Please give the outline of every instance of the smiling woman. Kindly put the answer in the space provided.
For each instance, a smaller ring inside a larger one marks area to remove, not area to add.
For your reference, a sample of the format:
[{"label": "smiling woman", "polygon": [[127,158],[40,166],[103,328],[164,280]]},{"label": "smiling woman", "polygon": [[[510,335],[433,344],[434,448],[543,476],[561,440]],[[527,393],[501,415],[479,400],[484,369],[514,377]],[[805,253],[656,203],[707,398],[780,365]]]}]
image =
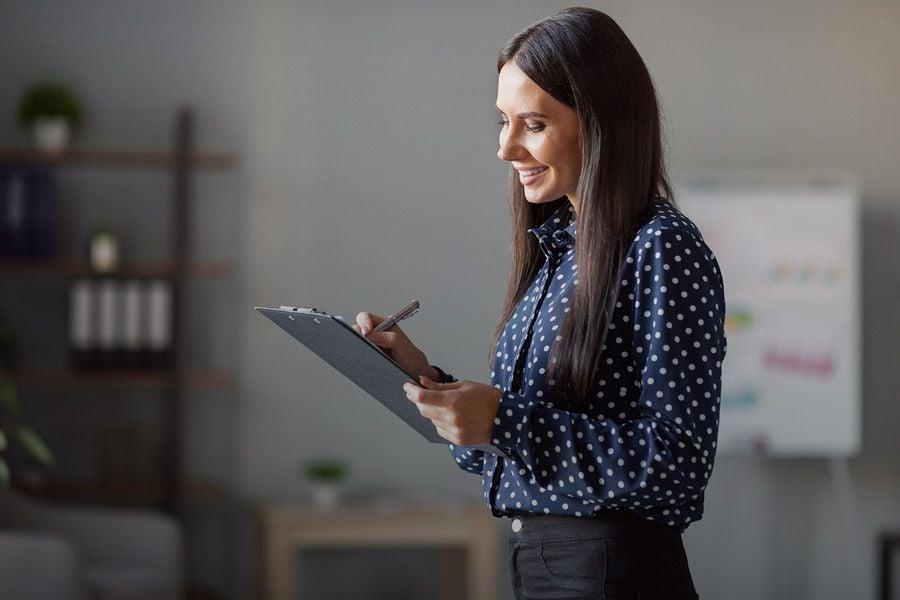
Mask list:
[{"label": "smiling woman", "polygon": [[[715,457],[723,359],[726,353],[724,284],[717,261],[697,226],[676,207],[664,171],[658,104],[649,73],[628,37],[608,15],[590,8],[570,8],[526,28],[503,46],[498,61],[499,158],[510,163],[510,210],[513,223],[513,254],[506,298],[489,356],[491,384],[457,380],[432,364],[397,326],[371,338],[420,379],[421,385],[406,383],[404,392],[446,441],[460,469],[482,476],[483,497],[493,516],[511,519],[509,561],[516,598],[635,598],[680,600],[697,599],[680,533],[702,516],[705,490]],[[356,324],[364,335],[383,319],[377,314],[359,313]]]},{"label": "smiling woman", "polygon": [[[491,381],[500,398],[474,382],[460,382],[438,370],[442,384],[427,383],[407,393],[450,443],[450,449],[460,468],[481,475],[484,498],[494,516],[510,518],[509,563],[516,598],[697,598],[680,533],[702,516],[704,495],[715,457],[722,364],[726,353],[724,285],[717,261],[695,224],[676,208],[665,172],[657,96],[646,66],[625,33],[607,14],[588,8],[570,8],[526,28],[501,48],[498,64],[499,159],[509,162],[513,253],[507,293],[490,352]],[[476,443],[496,446],[498,455],[467,447]],[[494,414],[492,427],[484,428],[484,414]]]}]

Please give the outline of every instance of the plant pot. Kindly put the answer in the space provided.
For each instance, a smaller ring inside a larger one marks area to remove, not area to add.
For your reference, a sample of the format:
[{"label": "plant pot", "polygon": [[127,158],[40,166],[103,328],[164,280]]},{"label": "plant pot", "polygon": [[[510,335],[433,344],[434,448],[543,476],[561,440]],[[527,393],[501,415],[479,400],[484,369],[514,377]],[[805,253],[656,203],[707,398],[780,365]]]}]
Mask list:
[{"label": "plant pot", "polygon": [[315,482],[311,484],[312,498],[313,505],[319,508],[326,509],[332,509],[336,507],[338,503],[340,488],[339,484],[327,482]]},{"label": "plant pot", "polygon": [[71,137],[71,127],[68,121],[62,117],[49,117],[36,120],[33,125],[31,131],[33,143],[38,150],[49,152],[62,152],[68,148]]}]

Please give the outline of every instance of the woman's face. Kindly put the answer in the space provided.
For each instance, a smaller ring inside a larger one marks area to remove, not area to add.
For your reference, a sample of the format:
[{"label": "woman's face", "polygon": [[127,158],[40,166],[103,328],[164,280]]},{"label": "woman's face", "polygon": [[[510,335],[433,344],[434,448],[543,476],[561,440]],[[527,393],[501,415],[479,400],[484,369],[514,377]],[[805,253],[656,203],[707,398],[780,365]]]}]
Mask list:
[{"label": "woman's face", "polygon": [[[526,201],[533,203],[549,202],[566,195],[577,212],[575,192],[580,177],[581,157],[579,124],[575,110],[552,97],[527,76],[513,61],[509,61],[500,70],[498,83],[497,108],[501,118],[498,158],[510,162],[519,173],[519,180],[524,186]],[[536,169],[544,169],[541,173],[531,176],[525,174]]]}]

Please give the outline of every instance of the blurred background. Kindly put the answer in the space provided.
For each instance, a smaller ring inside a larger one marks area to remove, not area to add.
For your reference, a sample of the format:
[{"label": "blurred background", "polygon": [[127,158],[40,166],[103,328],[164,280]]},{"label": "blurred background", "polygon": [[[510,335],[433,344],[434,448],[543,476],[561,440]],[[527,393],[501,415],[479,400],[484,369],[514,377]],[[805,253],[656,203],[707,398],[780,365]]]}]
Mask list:
[{"label": "blurred background", "polygon": [[[452,598],[511,598],[504,520],[492,518],[481,500],[480,478],[458,469],[445,445],[432,445],[252,309],[256,306],[305,305],[353,319],[360,310],[387,314],[417,297],[422,310],[402,326],[432,362],[457,377],[488,383],[490,336],[499,313],[508,265],[507,166],[496,158],[496,56],[503,43],[524,27],[570,5],[556,2],[231,0],[7,1],[0,4],[0,449],[0,472],[10,485],[0,496],[0,596],[25,598]],[[669,164],[684,212],[699,225],[724,270],[728,316],[721,444],[702,519],[684,533],[693,575],[701,598],[900,598],[900,401],[900,312],[900,4],[888,0],[763,2],[590,2],[612,16],[633,41],[653,76],[663,108]]]}]

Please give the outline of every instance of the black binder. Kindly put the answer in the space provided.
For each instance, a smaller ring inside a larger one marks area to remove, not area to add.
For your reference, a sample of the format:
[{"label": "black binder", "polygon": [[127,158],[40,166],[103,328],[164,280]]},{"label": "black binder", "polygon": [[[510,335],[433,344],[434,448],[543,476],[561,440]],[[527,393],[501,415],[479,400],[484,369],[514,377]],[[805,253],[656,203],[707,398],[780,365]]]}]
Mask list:
[{"label": "black binder", "polygon": [[[407,398],[402,388],[403,384],[408,381],[420,385],[417,376],[408,373],[378,346],[357,332],[340,317],[312,308],[281,306],[280,308],[254,307],[261,313],[343,375],[382,404],[431,443],[449,444],[437,432],[432,422],[420,414],[416,405]],[[468,447],[503,456],[507,456],[503,451],[491,445]]]}]

